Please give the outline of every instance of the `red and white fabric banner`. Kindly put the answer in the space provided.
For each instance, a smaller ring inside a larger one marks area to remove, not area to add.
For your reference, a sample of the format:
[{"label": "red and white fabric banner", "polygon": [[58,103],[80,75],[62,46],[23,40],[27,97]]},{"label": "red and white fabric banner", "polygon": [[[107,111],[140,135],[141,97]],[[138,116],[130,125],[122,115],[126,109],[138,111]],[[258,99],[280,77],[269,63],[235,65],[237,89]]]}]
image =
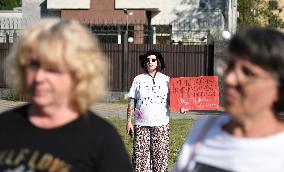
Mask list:
[{"label": "red and white fabric banner", "polygon": [[216,76],[202,76],[198,77],[188,77],[174,78],[170,78],[170,107],[171,111],[179,111],[181,107],[182,108],[185,108],[189,110],[217,110],[219,106],[219,90],[218,77]]}]

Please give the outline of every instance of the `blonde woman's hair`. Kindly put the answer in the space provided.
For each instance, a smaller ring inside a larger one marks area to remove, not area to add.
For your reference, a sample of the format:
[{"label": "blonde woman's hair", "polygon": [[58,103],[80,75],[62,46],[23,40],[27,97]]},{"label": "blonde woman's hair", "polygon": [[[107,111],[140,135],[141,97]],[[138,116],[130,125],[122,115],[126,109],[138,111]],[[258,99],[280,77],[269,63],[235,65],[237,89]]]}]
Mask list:
[{"label": "blonde woman's hair", "polygon": [[107,81],[106,77],[108,73],[108,68],[105,56],[102,53],[97,40],[88,30],[78,22],[73,20],[45,19],[25,30],[20,38],[11,51],[6,65],[9,72],[8,83],[19,91],[20,94],[25,95],[29,95],[25,80],[25,72],[27,64],[28,55],[31,50],[36,52],[41,64],[44,68],[54,68],[59,67],[59,60],[63,58],[67,65],[68,70],[70,71],[73,77],[74,85],[74,89],[72,97],[72,102],[78,110],[82,113],[86,112],[90,106],[94,105],[94,103],[105,95],[106,81]]}]

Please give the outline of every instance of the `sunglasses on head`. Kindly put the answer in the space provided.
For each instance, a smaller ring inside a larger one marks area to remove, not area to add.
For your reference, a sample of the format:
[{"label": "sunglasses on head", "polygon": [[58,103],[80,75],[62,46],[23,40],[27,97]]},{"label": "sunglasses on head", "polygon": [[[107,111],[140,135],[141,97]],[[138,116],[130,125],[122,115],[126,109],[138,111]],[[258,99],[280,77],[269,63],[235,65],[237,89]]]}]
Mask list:
[{"label": "sunglasses on head", "polygon": [[156,62],[157,59],[153,59],[147,58],[146,61],[147,63],[151,62],[149,61]]}]

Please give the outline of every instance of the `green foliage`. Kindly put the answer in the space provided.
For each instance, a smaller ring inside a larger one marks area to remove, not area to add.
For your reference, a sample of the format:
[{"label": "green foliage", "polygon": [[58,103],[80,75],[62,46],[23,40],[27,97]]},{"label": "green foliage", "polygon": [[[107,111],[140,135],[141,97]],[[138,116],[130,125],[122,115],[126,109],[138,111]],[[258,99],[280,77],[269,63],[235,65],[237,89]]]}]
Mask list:
[{"label": "green foliage", "polygon": [[260,0],[238,0],[238,8],[237,6],[239,13],[238,24],[238,28],[241,28],[251,26],[264,26],[276,28],[284,28],[284,21],[279,17],[279,13],[280,13],[282,9],[278,9],[277,5],[279,4],[277,3],[272,3],[272,1]]},{"label": "green foliage", "polygon": [[19,94],[15,92],[11,91],[10,93],[3,97],[2,98],[2,99],[10,101],[20,101],[21,99]]},{"label": "green foliage", "polygon": [[279,17],[279,13],[280,13],[282,9],[278,9],[273,11],[274,10],[270,10],[270,8],[266,8],[263,12],[263,15],[266,16],[267,21],[266,26],[274,28],[282,28],[283,30],[284,26],[284,21]]},{"label": "green foliage", "polygon": [[[181,147],[184,142],[188,132],[192,126],[194,122],[194,120],[190,119],[171,119],[170,122],[170,146],[169,165],[171,166],[176,162],[178,154],[179,154]],[[133,146],[132,142],[133,142],[132,138],[127,135],[126,132],[126,119],[116,118],[112,117],[107,119],[111,124],[115,126],[115,127],[118,131],[121,137],[125,144],[126,149],[130,157],[131,157],[132,153],[132,146]]]},{"label": "green foliage", "polygon": [[257,5],[259,4],[261,0],[238,0],[238,7],[237,7],[239,14],[238,23],[238,27],[240,28],[253,25],[260,25],[260,23],[258,19],[258,17],[256,17],[260,7]]},{"label": "green foliage", "polygon": [[0,10],[13,10],[13,8],[18,7],[22,6],[21,5],[21,0],[0,0]]}]

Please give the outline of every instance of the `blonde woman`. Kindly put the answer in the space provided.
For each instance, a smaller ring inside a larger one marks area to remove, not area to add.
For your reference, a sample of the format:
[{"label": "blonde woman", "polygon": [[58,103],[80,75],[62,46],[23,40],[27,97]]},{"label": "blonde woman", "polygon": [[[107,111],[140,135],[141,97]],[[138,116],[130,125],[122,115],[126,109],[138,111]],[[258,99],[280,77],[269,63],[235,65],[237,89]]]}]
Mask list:
[{"label": "blonde woman", "polygon": [[75,21],[52,19],[42,21],[25,30],[22,36],[11,52],[8,63],[9,71],[11,68],[11,82],[18,90],[23,95],[28,95],[31,99],[31,103],[22,107],[6,112],[0,115],[0,171],[60,171],[64,172],[73,171],[83,172],[94,171],[104,172],[119,171],[124,172],[132,170],[125,149],[121,140],[115,129],[88,109],[102,96],[104,91],[107,71],[107,67],[105,59],[98,46],[97,40],[89,33],[87,29]]}]

